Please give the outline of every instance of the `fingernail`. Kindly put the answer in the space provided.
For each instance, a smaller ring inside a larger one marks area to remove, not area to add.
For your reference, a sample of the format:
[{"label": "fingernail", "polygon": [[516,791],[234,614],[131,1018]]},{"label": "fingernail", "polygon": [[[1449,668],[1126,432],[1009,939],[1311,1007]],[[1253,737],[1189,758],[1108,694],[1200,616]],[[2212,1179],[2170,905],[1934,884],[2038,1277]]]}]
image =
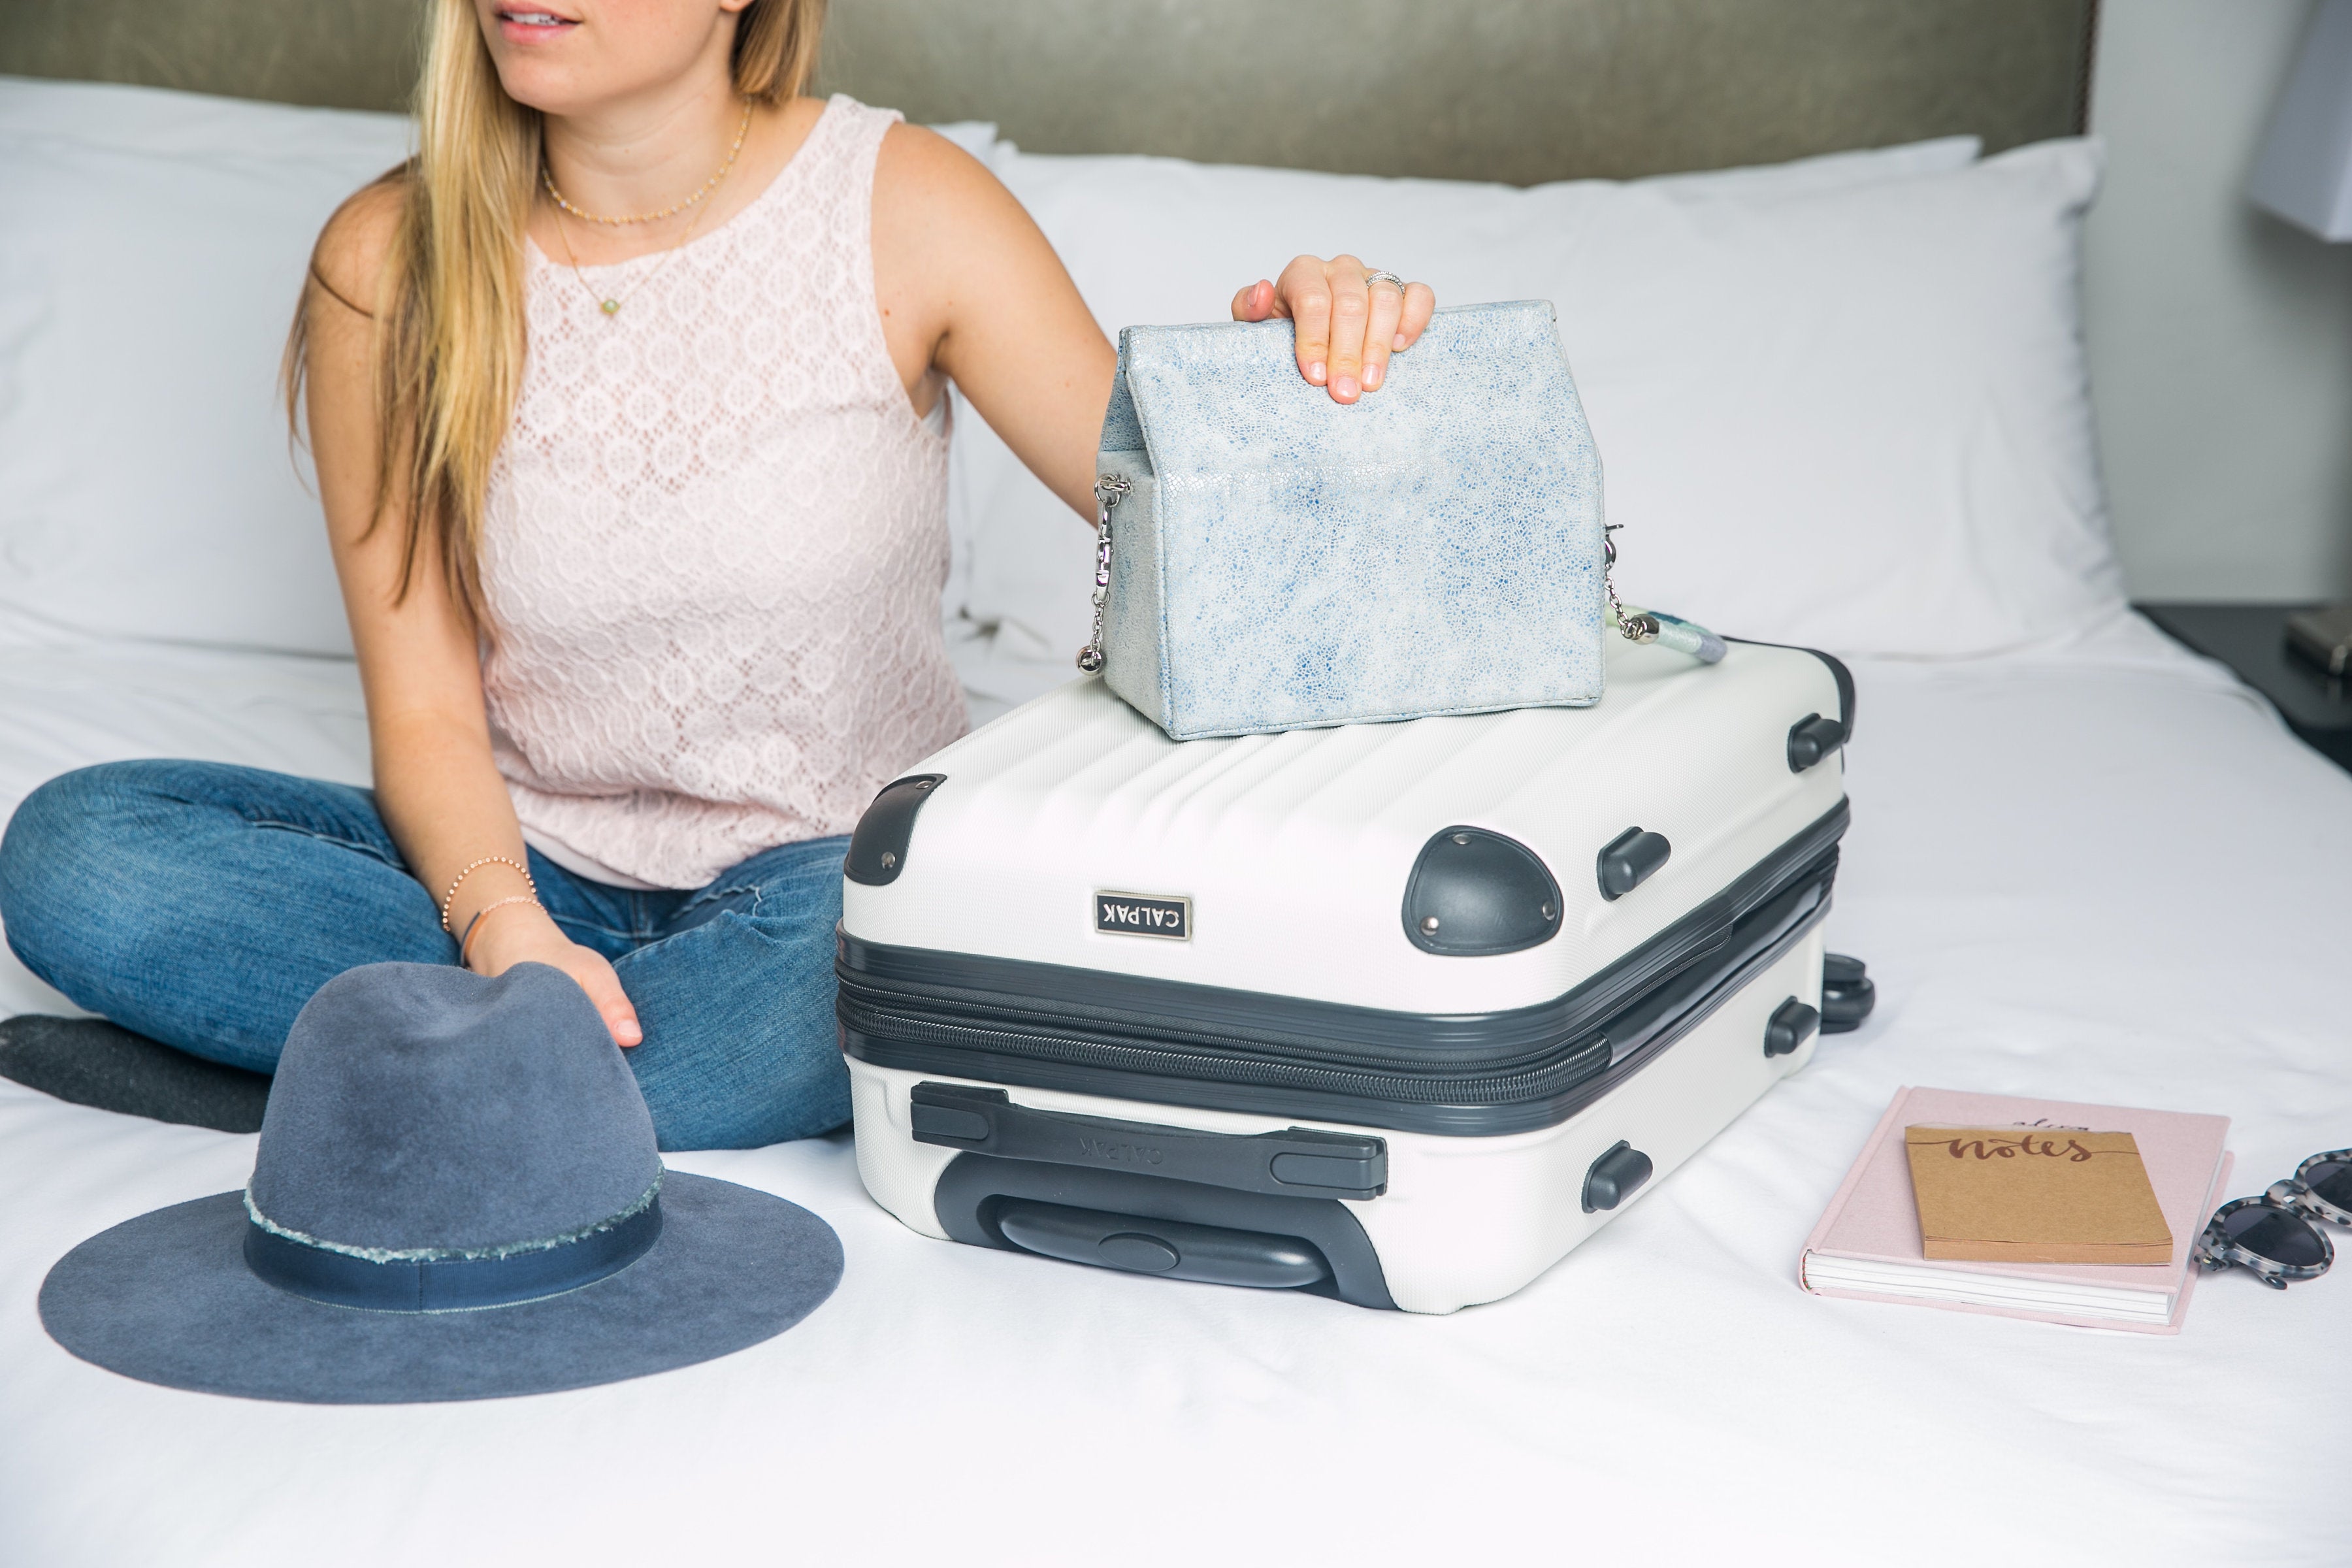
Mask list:
[{"label": "fingernail", "polygon": [[1364,387],[1369,390],[1376,387],[1381,384],[1383,374],[1382,368],[1378,363],[1365,366],[1362,378]]},{"label": "fingernail", "polygon": [[1406,346],[1404,335],[1401,333],[1396,334],[1392,342],[1392,350],[1396,352],[1402,352]]},{"label": "fingernail", "polygon": [[1326,381],[1327,373],[1325,364],[1321,362],[1312,362],[1307,368],[1307,378],[1316,384],[1321,384]]},{"label": "fingernail", "polygon": [[633,1024],[624,1024],[618,1029],[617,1037],[624,1046],[630,1046],[639,1043],[643,1037],[641,1027]]},{"label": "fingernail", "polygon": [[1338,378],[1333,384],[1333,390],[1342,397],[1352,397],[1358,395],[1360,389],[1357,381],[1353,378],[1343,374]]}]

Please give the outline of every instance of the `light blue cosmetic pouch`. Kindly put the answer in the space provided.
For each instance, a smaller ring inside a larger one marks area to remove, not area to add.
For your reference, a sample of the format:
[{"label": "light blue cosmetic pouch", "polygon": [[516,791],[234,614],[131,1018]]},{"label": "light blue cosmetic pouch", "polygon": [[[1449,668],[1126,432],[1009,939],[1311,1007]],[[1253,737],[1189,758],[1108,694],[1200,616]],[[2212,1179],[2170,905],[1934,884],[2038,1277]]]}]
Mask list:
[{"label": "light blue cosmetic pouch", "polygon": [[[1597,701],[1602,693],[1601,638],[1610,616],[1601,465],[1547,301],[1470,305],[1436,311],[1418,342],[1391,360],[1385,385],[1346,406],[1298,374],[1290,321],[1130,327],[1121,331],[1118,373],[1099,445],[1097,633],[1078,662],[1177,740]],[[1719,658],[1721,644],[1686,623],[1625,612],[1633,632]]]}]

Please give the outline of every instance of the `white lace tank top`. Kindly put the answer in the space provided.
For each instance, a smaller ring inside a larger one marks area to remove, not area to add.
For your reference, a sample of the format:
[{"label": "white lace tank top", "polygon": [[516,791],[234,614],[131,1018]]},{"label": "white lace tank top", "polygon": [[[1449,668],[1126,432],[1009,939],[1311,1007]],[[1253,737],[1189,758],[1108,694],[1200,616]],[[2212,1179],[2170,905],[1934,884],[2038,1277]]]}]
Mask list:
[{"label": "white lace tank top", "polygon": [[881,785],[965,729],[964,700],[943,647],[939,605],[949,563],[944,419],[917,417],[885,345],[875,291],[870,214],[877,153],[897,115],[835,96],[773,184],[726,224],[676,250],[585,271],[587,284],[533,247],[527,252],[528,355],[515,417],[488,483],[482,554],[482,589],[497,629],[482,662],[495,756],[530,843],[567,868],[622,887],[693,889],[766,847],[848,831]]}]

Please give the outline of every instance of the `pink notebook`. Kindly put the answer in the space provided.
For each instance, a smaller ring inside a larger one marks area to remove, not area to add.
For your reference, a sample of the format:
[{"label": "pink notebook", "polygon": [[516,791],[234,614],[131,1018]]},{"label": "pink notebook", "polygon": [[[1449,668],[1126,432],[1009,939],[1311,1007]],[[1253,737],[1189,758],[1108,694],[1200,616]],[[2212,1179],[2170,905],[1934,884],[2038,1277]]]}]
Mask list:
[{"label": "pink notebook", "polygon": [[[2215,1206],[2232,1160],[2221,1146],[2230,1122],[2222,1116],[2029,1100],[1933,1089],[1908,1088],[1897,1092],[1807,1243],[1800,1261],[1799,1282],[1817,1294],[1903,1302],[2131,1331],[2178,1333],[2199,1271],[2189,1267],[2189,1251]],[[2168,1266],[2056,1265],[1933,1261],[1925,1259],[1902,1130],[1916,1124],[2049,1126],[2133,1134],[2175,1247]]]}]

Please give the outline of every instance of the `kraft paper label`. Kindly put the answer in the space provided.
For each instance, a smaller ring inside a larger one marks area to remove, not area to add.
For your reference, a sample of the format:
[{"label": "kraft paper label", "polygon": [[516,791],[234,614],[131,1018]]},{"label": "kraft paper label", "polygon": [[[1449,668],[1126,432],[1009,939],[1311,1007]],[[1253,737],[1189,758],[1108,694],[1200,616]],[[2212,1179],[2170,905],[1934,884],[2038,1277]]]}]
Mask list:
[{"label": "kraft paper label", "polygon": [[1926,1259],[2062,1264],[2168,1265],[2174,1239],[2159,1208],[2133,1134],[2041,1127],[1963,1127],[1920,1125],[1904,1129]]}]

